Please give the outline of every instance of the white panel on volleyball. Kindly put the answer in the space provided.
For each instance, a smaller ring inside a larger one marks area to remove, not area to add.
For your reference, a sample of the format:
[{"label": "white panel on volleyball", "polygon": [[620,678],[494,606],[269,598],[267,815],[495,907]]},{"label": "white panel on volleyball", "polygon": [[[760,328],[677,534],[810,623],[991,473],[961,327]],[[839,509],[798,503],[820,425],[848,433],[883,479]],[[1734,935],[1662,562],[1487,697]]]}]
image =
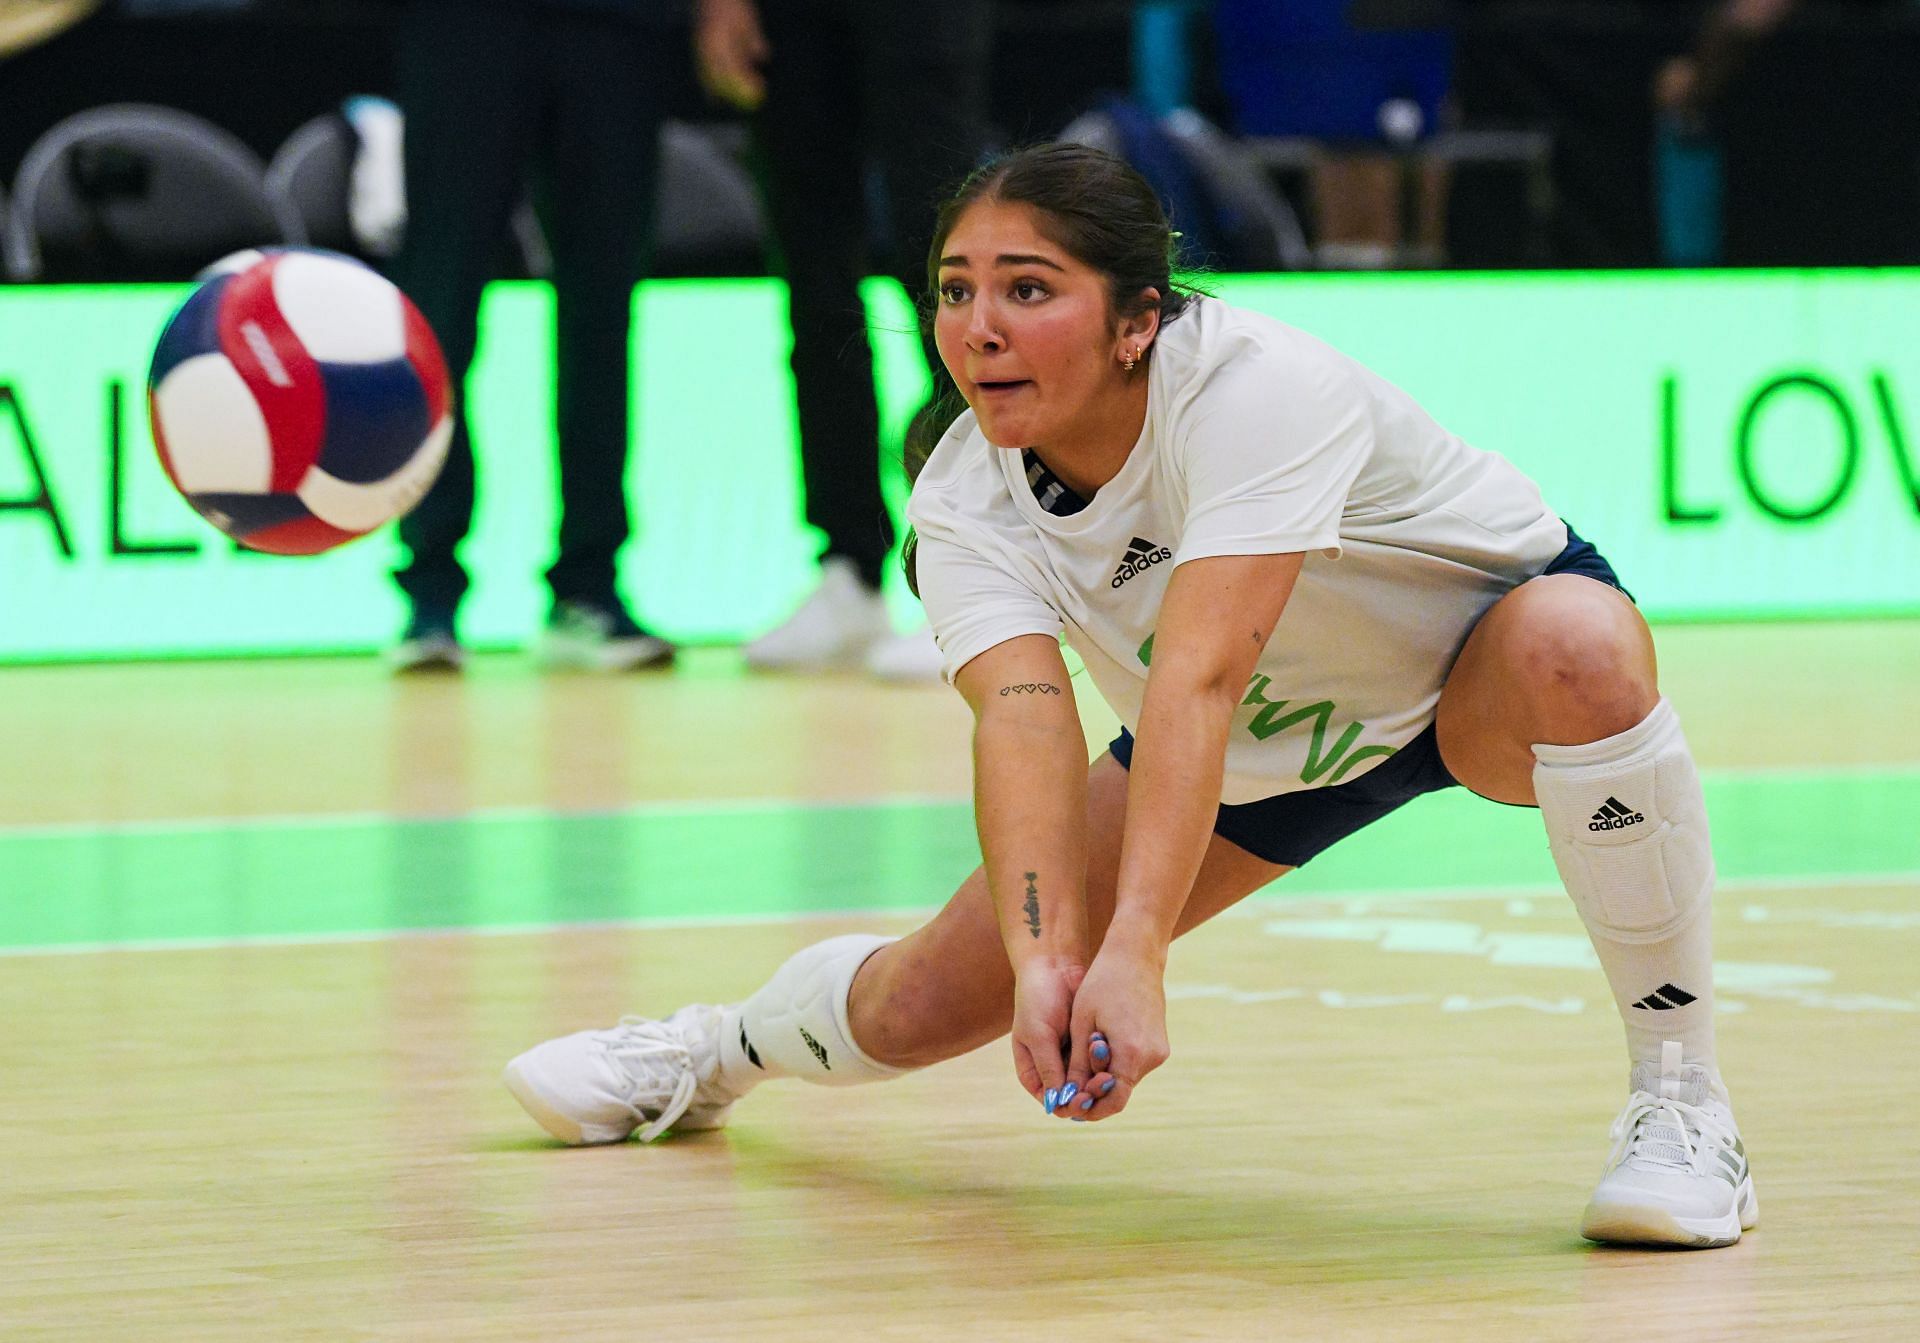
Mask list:
[{"label": "white panel on volleyball", "polygon": [[274,270],[272,284],[275,303],[304,349],[317,361],[349,364],[376,363],[404,358],[406,351],[405,317],[399,293],[384,277],[354,261],[291,251],[281,255]]},{"label": "white panel on volleyball", "polygon": [[154,392],[158,421],[167,440],[168,456],[181,489],[187,493],[268,493],[271,487],[273,462],[269,430],[258,404],[238,371],[222,353],[214,352],[186,359],[167,372]]},{"label": "white panel on volleyball", "polygon": [[366,532],[411,510],[433,483],[446,456],[452,433],[452,417],[442,416],[407,463],[385,479],[362,485],[341,480],[316,467],[310,468],[295,493],[319,520],[347,532]]}]

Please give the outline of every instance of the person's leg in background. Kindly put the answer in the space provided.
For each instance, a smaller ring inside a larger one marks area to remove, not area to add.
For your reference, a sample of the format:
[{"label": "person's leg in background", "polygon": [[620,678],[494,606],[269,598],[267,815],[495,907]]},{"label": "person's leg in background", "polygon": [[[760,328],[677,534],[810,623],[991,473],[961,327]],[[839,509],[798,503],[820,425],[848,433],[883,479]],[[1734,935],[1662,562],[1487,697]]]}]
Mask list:
[{"label": "person's leg in background", "polygon": [[400,15],[397,38],[398,101],[405,117],[404,156],[408,217],[404,243],[391,268],[394,280],[412,299],[440,340],[456,393],[453,435],[443,473],[399,528],[411,559],[394,577],[411,605],[408,626],[391,659],[400,670],[457,667],[461,659],[455,619],[469,579],[455,552],[470,530],[476,479],[465,408],[464,383],[476,350],[478,307],[530,157],[538,103],[525,56],[532,15],[526,4],[474,6],[464,0],[410,0]]},{"label": "person's leg in background", "polygon": [[[891,248],[888,269],[916,304],[926,301],[926,259],[939,206],[985,153],[989,63],[993,36],[991,0],[947,0],[937,24],[929,25],[912,8],[883,0],[860,0],[863,38],[861,84],[868,98],[866,118],[883,171]],[[868,671],[892,679],[934,679],[941,673],[942,657],[924,621],[913,630],[892,636],[869,650]],[[930,326],[922,325],[922,346],[935,390],[907,432],[928,450],[947,426],[930,418],[961,403],[940,393],[951,384],[932,345]]]},{"label": "person's leg in background", "polygon": [[878,586],[894,537],[878,482],[878,411],[860,282],[869,271],[865,134],[861,107],[858,14],[845,0],[764,0],[760,16],[771,52],[766,68],[767,95],[755,118],[755,133],[769,218],[789,292],[792,356],[808,521],[827,537],[819,585],[791,617],[747,646],[747,661],[762,668],[811,669],[858,663],[889,629]]},{"label": "person's leg in background", "polygon": [[630,440],[630,356],[633,296],[650,251],[660,159],[659,135],[663,114],[651,68],[671,54],[662,50],[658,33],[636,17],[584,8],[550,10],[543,16],[538,55],[551,118],[544,148],[548,176],[556,304],[556,406],[561,506],[557,559],[546,575],[555,601],[541,649],[551,663],[602,669],[628,669],[670,658],[669,645],[635,625],[617,591],[617,555],[631,533],[625,482]]}]

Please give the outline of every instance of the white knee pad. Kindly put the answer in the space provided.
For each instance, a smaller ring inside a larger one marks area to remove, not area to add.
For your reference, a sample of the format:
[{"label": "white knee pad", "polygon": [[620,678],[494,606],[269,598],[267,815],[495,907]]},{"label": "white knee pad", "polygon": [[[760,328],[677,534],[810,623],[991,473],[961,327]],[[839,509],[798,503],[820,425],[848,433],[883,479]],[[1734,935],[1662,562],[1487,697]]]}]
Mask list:
[{"label": "white knee pad", "polygon": [[1626,732],[1583,746],[1534,745],[1533,784],[1557,868],[1585,923],[1622,942],[1657,942],[1688,924],[1709,905],[1714,875],[1708,822],[1698,773],[1672,706],[1663,698],[1647,718]]},{"label": "white knee pad", "polygon": [[783,964],[760,990],[723,1017],[722,1069],[731,1079],[756,1080],[768,1077],[796,1077],[823,1085],[851,1085],[894,1077],[905,1071],[872,1061],[858,1048],[849,1026],[847,1003],[852,980],[869,956],[894,938],[857,934],[834,938],[803,949]]}]

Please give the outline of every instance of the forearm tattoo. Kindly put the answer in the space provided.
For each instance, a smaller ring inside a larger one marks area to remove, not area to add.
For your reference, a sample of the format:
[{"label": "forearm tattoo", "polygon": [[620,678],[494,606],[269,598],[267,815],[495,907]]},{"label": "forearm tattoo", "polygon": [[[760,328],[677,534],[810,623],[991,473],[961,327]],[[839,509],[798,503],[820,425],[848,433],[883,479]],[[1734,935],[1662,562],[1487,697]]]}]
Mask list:
[{"label": "forearm tattoo", "polygon": [[1049,683],[1022,683],[1003,687],[998,694],[1003,697],[1022,694],[1051,695],[1058,695],[1062,693],[1059,687]]},{"label": "forearm tattoo", "polygon": [[1024,874],[1027,884],[1025,900],[1022,907],[1026,916],[1028,929],[1033,938],[1038,939],[1041,935],[1040,907],[1037,897],[1037,872],[1029,871]]}]

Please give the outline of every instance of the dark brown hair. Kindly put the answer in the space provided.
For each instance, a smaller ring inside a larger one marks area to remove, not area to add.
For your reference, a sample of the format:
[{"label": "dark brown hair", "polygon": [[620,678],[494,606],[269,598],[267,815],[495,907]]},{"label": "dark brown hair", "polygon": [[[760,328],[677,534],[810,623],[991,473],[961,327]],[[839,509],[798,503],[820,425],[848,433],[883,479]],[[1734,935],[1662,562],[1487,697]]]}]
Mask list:
[{"label": "dark brown hair", "polygon": [[[1173,320],[1190,304],[1196,290],[1175,286],[1172,277],[1178,239],[1152,186],[1123,159],[1093,147],[1071,142],[1051,142],[1014,150],[988,161],[965,178],[939,210],[927,261],[927,293],[921,319],[930,326],[937,308],[939,263],[949,236],[967,209],[984,200],[1031,206],[1041,233],[1079,262],[1101,273],[1107,279],[1110,307],[1117,317],[1133,317],[1152,306],[1142,300],[1146,289],[1156,290],[1161,323]],[[910,425],[903,450],[908,483],[915,481],[934,447],[965,405],[943,368],[935,370],[936,395]],[[918,594],[914,565],[916,539],[909,532],[903,557],[909,585]]]}]

